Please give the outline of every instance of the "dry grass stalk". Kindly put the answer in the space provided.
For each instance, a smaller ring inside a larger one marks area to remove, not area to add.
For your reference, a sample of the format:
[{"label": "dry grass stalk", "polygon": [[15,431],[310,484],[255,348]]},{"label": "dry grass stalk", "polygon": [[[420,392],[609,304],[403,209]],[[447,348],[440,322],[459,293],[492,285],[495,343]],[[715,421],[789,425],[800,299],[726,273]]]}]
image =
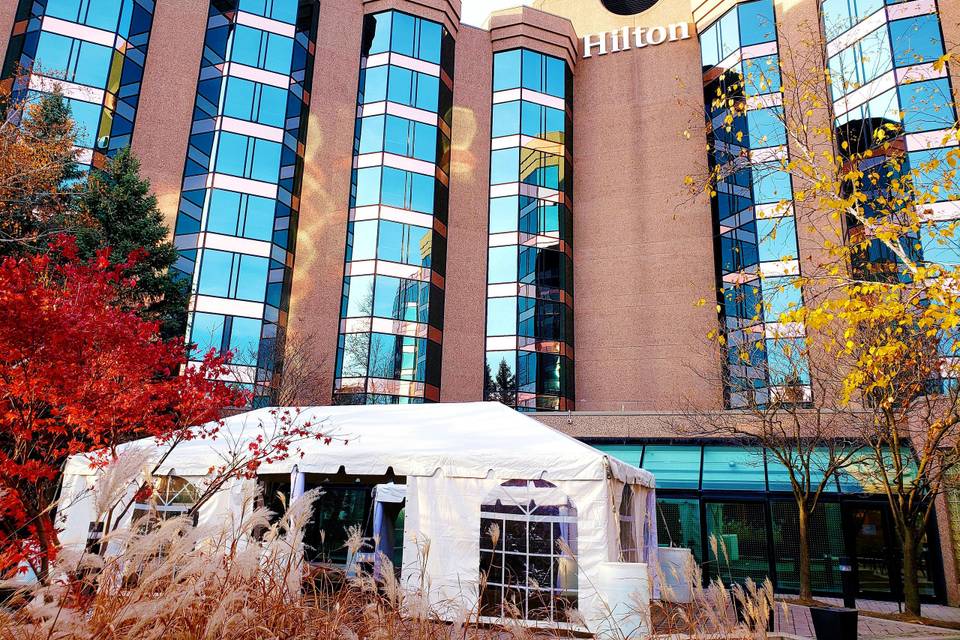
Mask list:
[{"label": "dry grass stalk", "polygon": [[[684,570],[683,575],[659,575],[662,600],[651,602],[651,618],[657,634],[685,637],[692,640],[725,639],[748,639],[765,640],[770,634],[771,622],[776,622],[776,606],[773,586],[768,578],[761,585],[748,578],[742,583],[728,587],[717,577],[704,586],[700,567],[691,562]],[[729,575],[729,558],[724,540],[711,536],[708,543],[716,559],[723,558]],[[678,594],[668,585],[677,582],[691,585],[690,603],[672,604]],[[783,625],[790,615],[788,609],[783,606],[779,623]]]},{"label": "dry grass stalk", "polygon": [[[185,517],[154,521],[151,526],[121,528],[103,536],[104,554],[65,550],[57,560],[52,583],[22,590],[0,612],[0,640],[256,640],[267,639],[394,640],[525,640],[558,636],[524,627],[519,620],[504,618],[499,624],[480,626],[479,604],[468,610],[461,602],[429,603],[430,581],[423,569],[410,586],[400,584],[390,559],[379,556],[380,580],[364,574],[348,580],[341,572],[326,572],[304,583],[303,532],[311,518],[316,489],[291,502],[279,519],[259,507],[255,490],[245,491],[239,516],[194,525]],[[657,632],[699,638],[762,638],[773,593],[770,583],[729,590],[717,581],[703,588],[695,565],[690,580],[694,587],[694,602],[688,606],[654,606]],[[94,489],[97,509],[104,514],[126,483],[118,476],[143,472],[138,459],[131,459]],[[430,539],[419,538],[416,545],[418,566],[427,567],[430,553]],[[347,544],[354,554],[367,544],[360,529],[352,529]],[[564,554],[564,570],[577,570],[577,560],[568,548]],[[747,623],[737,623],[731,614],[734,600],[739,603]],[[611,622],[613,640],[623,640]],[[499,529],[487,532],[496,540]]]}]

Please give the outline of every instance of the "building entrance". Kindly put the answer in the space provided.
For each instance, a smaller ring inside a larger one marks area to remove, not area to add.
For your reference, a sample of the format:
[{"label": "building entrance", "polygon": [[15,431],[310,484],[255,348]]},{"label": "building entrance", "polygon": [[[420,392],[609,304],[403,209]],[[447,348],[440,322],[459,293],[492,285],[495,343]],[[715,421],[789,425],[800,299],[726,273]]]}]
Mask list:
[{"label": "building entrance", "polygon": [[[727,583],[743,583],[748,577],[758,583],[769,577],[778,593],[797,593],[799,589],[799,516],[783,468],[764,456],[762,450],[727,445],[681,442],[668,444],[598,444],[601,449],[653,472],[657,478],[657,521],[659,544],[690,548],[702,568],[705,581],[718,578]],[[840,597],[842,590],[840,567],[843,558],[851,559],[859,582],[858,597],[882,600],[902,600],[902,554],[887,502],[851,474],[842,474],[827,486],[808,524],[811,587],[814,595]],[[925,602],[945,602],[945,589],[940,551],[935,536],[928,535],[919,552],[921,596]],[[937,531],[933,521],[928,531]]]},{"label": "building entrance", "polygon": [[[846,550],[852,561],[858,586],[858,596],[864,598],[888,599],[892,596],[897,599],[903,598],[902,568],[901,563],[902,554],[901,547],[886,504],[854,501],[844,501],[843,524]],[[935,577],[931,572],[930,551],[925,538],[920,549],[920,591],[922,596],[933,600],[936,596]]]}]

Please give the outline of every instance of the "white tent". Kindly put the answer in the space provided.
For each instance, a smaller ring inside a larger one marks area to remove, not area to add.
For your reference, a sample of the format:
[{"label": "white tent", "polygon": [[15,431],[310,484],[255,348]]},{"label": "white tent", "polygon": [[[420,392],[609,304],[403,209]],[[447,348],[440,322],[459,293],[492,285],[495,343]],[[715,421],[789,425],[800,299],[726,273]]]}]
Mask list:
[{"label": "white tent", "polygon": [[[648,580],[646,565],[656,566],[653,476],[497,403],[311,407],[300,409],[299,422],[309,421],[325,433],[337,436],[330,445],[314,439],[299,442],[299,451],[282,462],[261,466],[259,474],[290,474],[294,496],[311,474],[345,473],[352,476],[390,476],[406,486],[402,581],[411,584],[424,572],[431,602],[471,607],[478,601],[481,565],[523,567],[530,573],[522,577],[503,569],[499,579],[489,578],[484,602],[506,592],[526,594],[531,611],[544,593],[573,604],[591,628],[604,612],[598,595],[605,590],[606,568],[616,562],[613,573],[622,576],[624,560],[631,561],[627,571]],[[157,473],[175,475],[198,486],[228,448],[241,445],[277,423],[271,409],[262,409],[227,418],[218,438],[189,440],[170,452]],[[65,527],[61,539],[65,544],[82,544],[87,540],[93,509],[87,489],[96,482],[95,473],[83,457],[73,457],[67,465],[63,488]],[[238,506],[240,480],[201,508],[200,520],[222,517]],[[564,627],[568,616],[556,603],[547,618]],[[425,540],[431,541],[426,566],[420,567],[417,550]],[[495,521],[502,534],[494,549],[488,528]],[[156,447],[150,439],[124,446]],[[564,557],[563,545],[573,549],[576,561]],[[492,587],[498,579],[505,587]],[[523,531],[524,541],[514,538]]]}]

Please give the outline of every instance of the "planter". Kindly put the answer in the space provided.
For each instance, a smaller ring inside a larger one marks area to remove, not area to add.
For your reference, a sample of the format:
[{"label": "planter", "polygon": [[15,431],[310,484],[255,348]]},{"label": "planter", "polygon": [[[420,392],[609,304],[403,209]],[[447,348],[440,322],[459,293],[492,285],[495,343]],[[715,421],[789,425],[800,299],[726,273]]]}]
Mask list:
[{"label": "planter", "polygon": [[811,607],[810,611],[813,625],[817,640],[857,640],[858,634],[858,611],[854,609],[831,607]]},{"label": "planter", "polygon": [[660,578],[662,582],[660,589],[660,599],[676,603],[690,603],[692,599],[692,589],[691,578],[695,573],[695,561],[689,548],[674,548],[662,547],[657,550],[658,559],[660,570]]}]

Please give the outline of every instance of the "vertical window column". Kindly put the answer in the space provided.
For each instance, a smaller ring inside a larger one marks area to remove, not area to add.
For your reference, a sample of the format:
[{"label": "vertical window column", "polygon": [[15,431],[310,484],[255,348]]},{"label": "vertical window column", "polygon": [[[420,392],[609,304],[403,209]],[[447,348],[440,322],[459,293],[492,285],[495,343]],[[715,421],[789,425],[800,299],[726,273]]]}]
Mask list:
[{"label": "vertical window column", "polygon": [[341,404],[416,403],[439,400],[443,319],[453,78],[454,39],[447,29],[438,23],[394,10],[365,16],[361,62],[350,204],[333,400]]},{"label": "vertical window column", "polygon": [[106,158],[130,144],[143,74],[155,3],[151,0],[114,0],[107,2],[92,0],[51,0],[44,2],[21,0],[2,72],[5,82],[15,81],[14,98],[33,101],[38,95],[51,92],[58,86],[69,106],[76,125],[80,167],[102,166]]},{"label": "vertical window column", "polygon": [[757,0],[737,5],[700,34],[705,102],[712,125],[708,143],[710,163],[718,182],[712,204],[719,259],[718,283],[721,322],[725,335],[725,399],[730,409],[765,403],[774,394],[804,402],[811,400],[809,368],[804,356],[805,328],[802,324],[779,322],[783,313],[802,304],[802,293],[798,279],[800,270],[791,178],[782,168],[789,157],[783,113],[780,67],[773,0]]},{"label": "vertical window column", "polygon": [[286,320],[309,107],[317,11],[310,0],[235,0],[211,3],[174,240],[181,255],[175,267],[192,282],[188,338],[198,346],[191,358],[200,359],[207,351],[232,352],[231,379],[252,393],[255,407],[270,403],[275,357],[279,352]]},{"label": "vertical window column", "polygon": [[[953,230],[957,219],[956,201],[960,199],[960,185],[956,179],[945,179],[952,170],[946,155],[958,145],[951,131],[958,119],[948,65],[935,65],[945,49],[936,0],[823,0],[822,15],[830,75],[837,143],[846,147],[837,150],[851,156],[874,150],[872,157],[859,165],[866,172],[879,170],[880,178],[869,195],[889,197],[900,177],[913,171],[919,172],[917,192],[935,201],[922,205],[932,213],[930,224],[900,241],[905,253],[918,262],[936,263],[952,269],[960,263],[960,246]],[[871,278],[907,279],[909,275],[889,248],[877,240],[871,240],[858,266]],[[860,242],[867,238],[860,222],[851,217],[847,221],[851,241]],[[866,204],[865,216],[885,215]],[[896,141],[884,150],[883,144]]]},{"label": "vertical window column", "polygon": [[525,411],[573,410],[574,406],[572,202],[572,74],[565,60],[526,49],[514,49],[494,54],[488,253],[485,379],[485,397]]}]

